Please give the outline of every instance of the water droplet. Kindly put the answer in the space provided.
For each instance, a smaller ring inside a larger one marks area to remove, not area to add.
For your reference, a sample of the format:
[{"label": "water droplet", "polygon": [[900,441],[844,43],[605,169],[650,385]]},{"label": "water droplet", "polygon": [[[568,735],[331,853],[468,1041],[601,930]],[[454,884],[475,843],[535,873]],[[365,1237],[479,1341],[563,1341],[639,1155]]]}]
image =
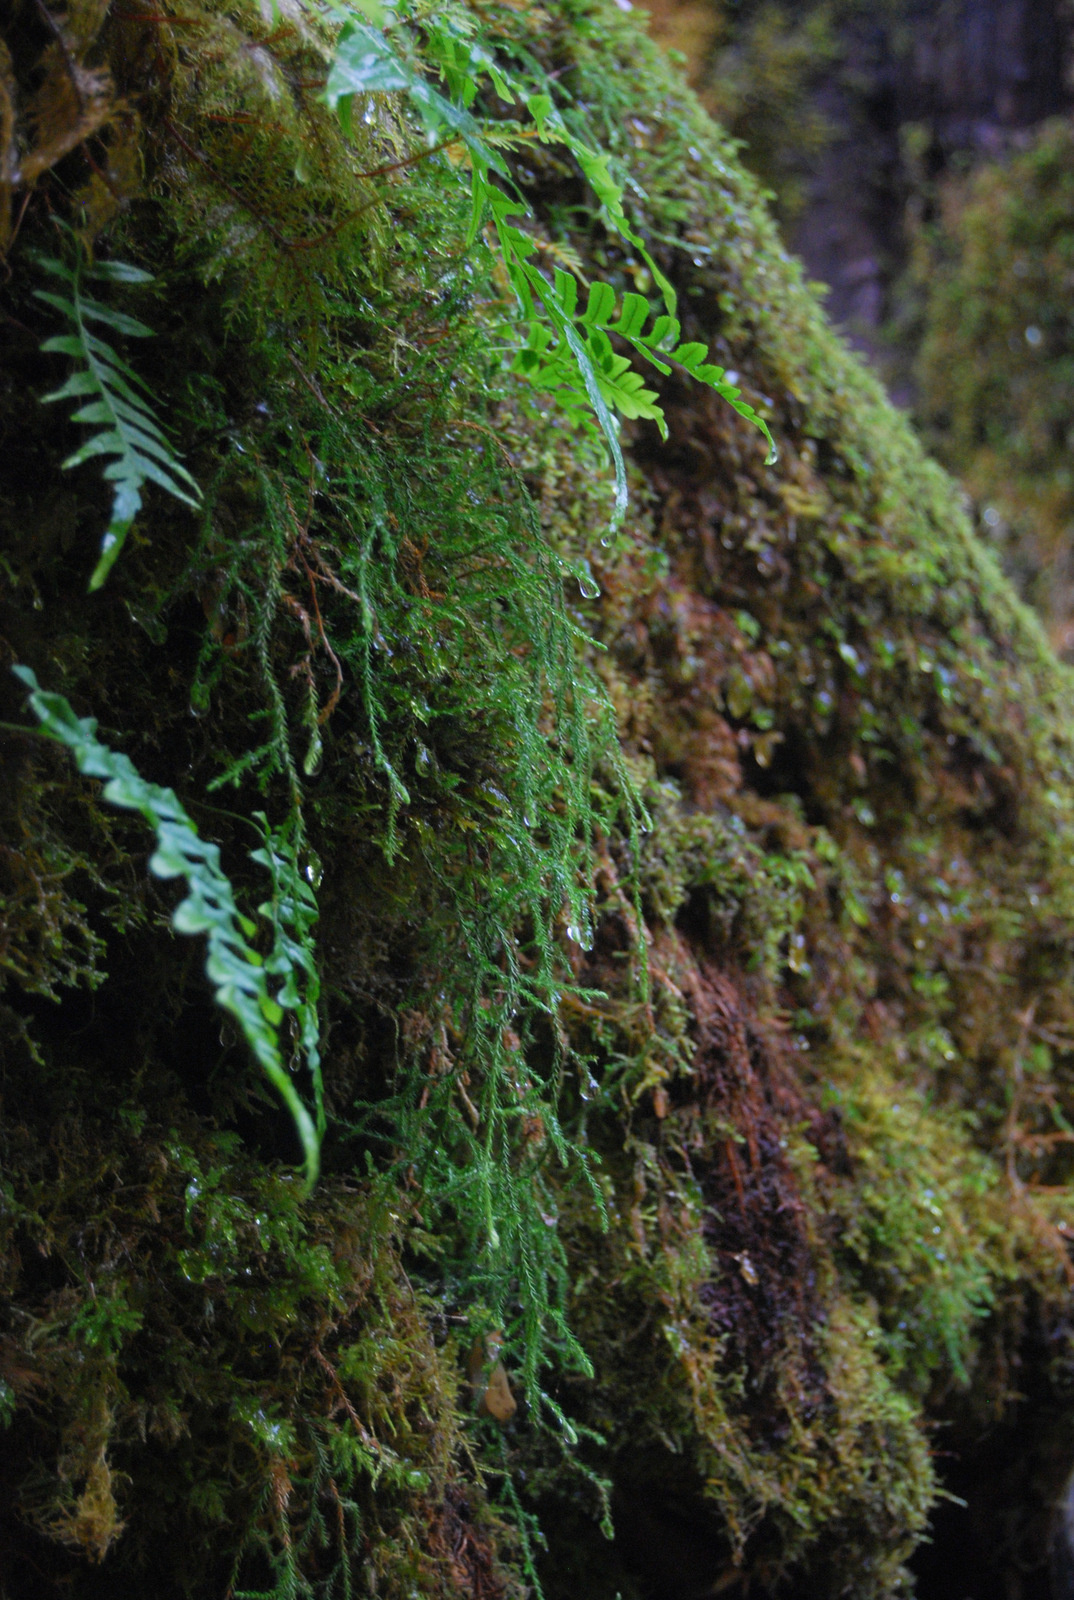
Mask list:
[{"label": "water droplet", "polygon": [[323,754],[323,742],[316,726],[312,731],[308,748],[303,763],[303,772],[306,777],[314,777],[320,768]]},{"label": "water droplet", "polygon": [[601,589],[592,572],[588,560],[583,558],[577,565],[575,572],[581,593],[585,598],[594,599],[600,597]]}]

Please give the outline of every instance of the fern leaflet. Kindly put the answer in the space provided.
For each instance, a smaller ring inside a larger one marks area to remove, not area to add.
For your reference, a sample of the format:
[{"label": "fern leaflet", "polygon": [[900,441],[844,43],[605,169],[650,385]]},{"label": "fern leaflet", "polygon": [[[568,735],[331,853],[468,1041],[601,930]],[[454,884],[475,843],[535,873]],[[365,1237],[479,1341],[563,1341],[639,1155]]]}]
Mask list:
[{"label": "fern leaflet", "polygon": [[[27,700],[45,735],[69,747],[82,774],[105,780],[104,798],[117,807],[138,812],[156,831],[156,849],[149,862],[151,872],[162,879],[184,877],[188,893],[173,912],[172,923],[177,932],[207,936],[206,974],[214,986],[216,1002],[235,1017],[259,1064],[290,1113],[302,1145],[308,1188],[316,1182],[325,1123],[317,1009],[319,982],[313,956],[311,930],[318,914],[313,890],[300,873],[293,841],[270,830],[263,815],[257,818],[264,844],[251,858],[271,872],[273,896],[258,908],[273,928],[272,953],[265,959],[250,945],[257,925],[238,911],[231,883],[221,868],[218,845],[204,841],[173,790],[144,781],[127,756],[111,750],[97,738],[95,718],[78,719],[63,695],[42,691],[32,670],[18,665],[12,669],[31,691]],[[278,1029],[286,1009],[294,1011],[314,1093],[313,1116],[300,1096],[281,1051]],[[270,975],[284,980],[274,994],[266,981]]]},{"label": "fern leaflet", "polygon": [[152,282],[151,275],[128,263],[111,261],[85,268],[80,257],[73,268],[52,257],[38,257],[41,268],[66,286],[66,293],[37,289],[35,296],[63,314],[74,331],[47,338],[41,350],[73,357],[77,365],[62,387],[42,397],[46,404],[69,399],[85,401],[73,414],[73,421],[94,425],[97,431],[61,464],[67,470],[97,456],[111,457],[102,475],[114,488],[111,515],[89,585],[91,591],[101,587],[118,556],[141,505],[143,485],[151,481],[193,508],[200,504],[198,485],[178,459],[153,410],[147,387],[124,358],[89,325],[104,326],[128,337],[152,337],[152,330],[139,320],[118,311],[87,295],[82,287],[85,277],[132,286]]}]

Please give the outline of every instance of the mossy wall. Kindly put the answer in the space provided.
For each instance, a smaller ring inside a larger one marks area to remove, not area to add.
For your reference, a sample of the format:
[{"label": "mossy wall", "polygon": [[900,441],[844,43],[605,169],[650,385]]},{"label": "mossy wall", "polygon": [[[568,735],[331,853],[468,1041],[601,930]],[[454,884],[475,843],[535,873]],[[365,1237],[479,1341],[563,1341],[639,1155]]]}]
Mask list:
[{"label": "mossy wall", "polygon": [[[501,61],[544,74],[570,121],[622,176],[633,225],[677,290],[685,337],[705,342],[772,427],[780,456],[715,393],[674,374],[661,383],[671,437],[625,422],[631,506],[616,529],[604,449],[578,416],[512,371],[509,290],[488,234],[474,236],[460,149],[432,150],[399,92],[361,98],[347,140],[320,98],[335,28],[298,4],[132,5],[5,13],[0,130],[8,141],[0,403],[3,649],[184,804],[268,952],[258,838],[287,827],[293,864],[315,895],[326,1133],[317,1188],[306,1194],[295,1133],[205,976],[202,940],[172,931],[175,887],[149,870],[154,836],[36,733],[21,682],[4,671],[0,933],[4,1301],[0,1334],[0,1580],[6,1600],[41,1594],[502,1596],[532,1592],[604,1600],[711,1593],[892,1596],[936,1503],[943,1464],[1016,1415],[1029,1420],[1009,1478],[1022,1498],[994,1558],[1046,1574],[1047,1506],[1069,1464],[1072,832],[1071,678],[972,533],[958,492],[830,329],[727,141],[618,6],[477,4],[457,15]],[[128,346],[203,497],[197,512],[152,487],[107,583],[87,594],[111,497],[94,463],[59,470],[85,434],[47,395],[65,376],[40,256],[78,259],[65,221],[99,262],[134,261],[154,283],[111,287],[110,307],[151,325],[155,339]],[[504,139],[544,260],[646,295],[654,283],[562,148]],[[277,1021],[305,1094],[300,1039]],[[485,127],[509,119],[486,90]]]}]

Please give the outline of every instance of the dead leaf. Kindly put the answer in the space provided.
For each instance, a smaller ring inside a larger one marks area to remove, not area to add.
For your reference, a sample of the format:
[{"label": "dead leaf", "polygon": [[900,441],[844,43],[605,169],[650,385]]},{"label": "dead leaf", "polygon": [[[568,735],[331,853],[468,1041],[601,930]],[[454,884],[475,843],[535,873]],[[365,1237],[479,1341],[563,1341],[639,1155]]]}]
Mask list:
[{"label": "dead leaf", "polygon": [[482,1401],[484,1409],[497,1421],[502,1424],[507,1422],[517,1409],[517,1402],[511,1390],[505,1369],[502,1362],[497,1362],[489,1374],[488,1383]]},{"label": "dead leaf", "polygon": [[502,1344],[502,1333],[495,1331],[474,1341],[469,1360],[470,1379],[474,1389],[478,1407],[501,1424],[506,1423],[517,1411],[517,1402],[512,1392],[505,1368],[497,1354]]}]

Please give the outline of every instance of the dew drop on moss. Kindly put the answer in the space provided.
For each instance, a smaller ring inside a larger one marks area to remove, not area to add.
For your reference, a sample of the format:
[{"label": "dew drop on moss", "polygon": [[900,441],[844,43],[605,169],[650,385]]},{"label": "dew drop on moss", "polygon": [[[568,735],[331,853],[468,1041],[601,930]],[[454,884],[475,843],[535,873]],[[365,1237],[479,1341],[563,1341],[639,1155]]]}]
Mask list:
[{"label": "dew drop on moss", "polygon": [[600,587],[593,574],[588,561],[583,558],[578,564],[576,570],[576,575],[581,593],[586,599],[597,599],[601,593]]}]

